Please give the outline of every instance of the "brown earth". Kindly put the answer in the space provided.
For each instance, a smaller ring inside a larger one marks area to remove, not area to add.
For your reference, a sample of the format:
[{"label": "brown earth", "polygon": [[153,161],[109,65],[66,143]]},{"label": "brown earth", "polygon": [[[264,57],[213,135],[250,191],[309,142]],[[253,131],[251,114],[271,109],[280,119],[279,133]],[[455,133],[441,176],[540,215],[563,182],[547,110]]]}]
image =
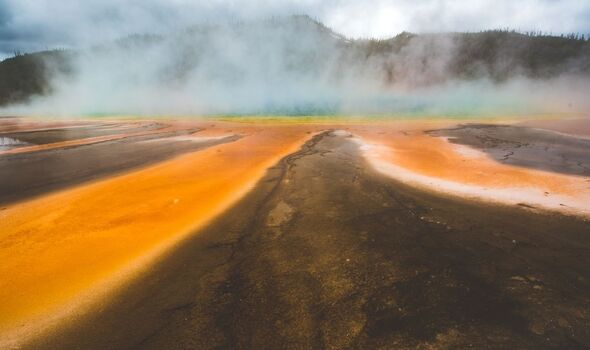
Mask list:
[{"label": "brown earth", "polygon": [[532,212],[521,207],[482,204],[434,194],[404,185],[373,171],[360,155],[357,144],[344,134],[324,132],[311,140],[299,151],[288,156],[270,170],[249,194],[217,219],[165,255],[155,266],[89,313],[30,346],[31,349],[267,349],[345,348],[368,349],[438,348],[519,349],[579,349],[590,348],[590,223],[582,219],[543,211]]}]

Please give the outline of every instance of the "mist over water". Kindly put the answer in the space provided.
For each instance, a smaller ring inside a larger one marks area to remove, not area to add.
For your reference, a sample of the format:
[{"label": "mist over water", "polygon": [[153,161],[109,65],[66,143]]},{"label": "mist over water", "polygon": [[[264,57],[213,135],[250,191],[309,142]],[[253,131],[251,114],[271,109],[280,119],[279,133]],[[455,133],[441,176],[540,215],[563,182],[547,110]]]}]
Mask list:
[{"label": "mist over water", "polygon": [[478,68],[467,77],[461,76],[458,56],[460,41],[452,34],[438,34],[398,37],[405,44],[394,50],[377,50],[375,42],[348,39],[305,16],[291,16],[272,19],[196,26],[167,35],[134,35],[116,42],[65,53],[70,69],[64,73],[47,63],[50,80],[50,93],[32,98],[26,103],[7,107],[2,114],[62,115],[120,114],[141,115],[226,115],[230,114],[295,115],[377,115],[416,114],[432,116],[559,113],[587,113],[590,109],[587,97],[590,87],[587,75],[577,73],[580,62],[571,62],[557,73],[536,77],[529,76],[511,61],[498,58],[493,67],[510,67],[501,79],[484,67]]}]

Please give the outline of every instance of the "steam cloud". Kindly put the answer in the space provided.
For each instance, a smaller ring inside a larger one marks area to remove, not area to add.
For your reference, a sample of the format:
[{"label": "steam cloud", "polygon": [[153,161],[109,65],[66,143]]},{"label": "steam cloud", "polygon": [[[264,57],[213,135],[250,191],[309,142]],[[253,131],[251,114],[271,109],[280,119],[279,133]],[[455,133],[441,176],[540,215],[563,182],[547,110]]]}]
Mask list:
[{"label": "steam cloud", "polygon": [[[50,73],[51,94],[34,98],[27,103],[9,107],[2,113],[64,115],[105,114],[184,115],[241,114],[436,114],[587,113],[590,109],[587,97],[590,87],[587,76],[579,73],[580,62],[570,62],[568,67],[558,74],[532,78],[515,67],[511,67],[509,76],[499,80],[484,67],[467,79],[457,73],[457,55],[460,43],[454,35],[430,34],[397,38],[406,41],[400,49],[373,53],[375,42],[347,38],[304,16],[282,16],[267,20],[256,19],[205,24],[160,35],[136,35],[111,43],[66,53],[70,71],[66,73],[56,69]],[[510,66],[514,63],[499,57],[495,66]]]}]

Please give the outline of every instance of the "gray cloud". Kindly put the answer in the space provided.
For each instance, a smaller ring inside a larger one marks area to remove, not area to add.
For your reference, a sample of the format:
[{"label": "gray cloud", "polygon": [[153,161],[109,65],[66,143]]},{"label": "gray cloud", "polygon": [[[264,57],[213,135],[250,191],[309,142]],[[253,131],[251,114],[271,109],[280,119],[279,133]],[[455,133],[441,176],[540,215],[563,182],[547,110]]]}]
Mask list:
[{"label": "gray cloud", "polygon": [[468,1],[436,0],[298,0],[212,0],[204,1],[176,0],[172,1],[164,0],[0,0],[0,52],[10,52],[14,50],[37,50],[49,47],[89,46],[133,33],[161,33],[200,23],[294,14],[307,14],[323,22],[342,34],[352,37],[390,37],[402,31],[424,32],[443,31],[475,31],[484,29],[511,28],[524,31],[539,30],[556,33],[571,32],[590,33],[590,2],[583,0],[474,0]]}]

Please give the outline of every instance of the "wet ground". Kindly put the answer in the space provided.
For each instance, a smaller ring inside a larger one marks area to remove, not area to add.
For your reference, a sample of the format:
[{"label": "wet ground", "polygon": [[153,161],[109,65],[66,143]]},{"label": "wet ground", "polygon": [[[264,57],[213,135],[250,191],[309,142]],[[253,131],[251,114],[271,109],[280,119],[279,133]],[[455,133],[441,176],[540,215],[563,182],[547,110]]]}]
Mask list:
[{"label": "wet ground", "polygon": [[[86,125],[80,125],[64,127],[65,126],[55,126],[38,130],[28,130],[22,131],[16,130],[12,130],[0,132],[0,137],[10,138],[28,144],[33,144],[37,145],[94,137],[119,134],[162,129],[168,126],[164,123],[117,123],[114,122],[110,123],[94,123]],[[9,126],[10,124],[5,121],[0,125]]]},{"label": "wet ground", "polygon": [[453,143],[470,146],[484,152],[497,161],[505,164],[561,173],[571,175],[590,176],[590,138],[559,133],[554,131],[539,129],[531,127],[508,125],[470,124],[466,124],[453,128],[429,131],[430,136],[445,136]]},{"label": "wet ground", "polygon": [[37,131],[16,132],[5,134],[23,142],[15,147],[72,140],[77,140],[80,136],[89,137],[104,135],[117,135],[124,132],[130,135],[119,139],[100,142],[94,142],[73,147],[61,147],[17,154],[0,155],[0,205],[22,200],[93,180],[159,162],[181,154],[205,148],[220,143],[233,141],[240,136],[230,136],[223,138],[200,141],[178,140],[175,136],[194,134],[198,136],[199,128],[190,128],[146,134],[136,134],[136,132],[162,129],[167,125],[159,123],[150,123],[145,125],[116,129],[112,123],[107,129],[103,126],[89,126],[79,129],[56,129]]},{"label": "wet ground", "polygon": [[325,133],[308,142],[300,151],[281,160],[245,198],[203,230],[170,252],[150,271],[124,288],[116,297],[30,348],[39,349],[301,349],[316,348],[397,349],[410,348],[581,349],[590,347],[590,222],[577,218],[518,207],[487,205],[438,196],[403,185],[376,173],[363,161],[356,144],[343,134]]}]

